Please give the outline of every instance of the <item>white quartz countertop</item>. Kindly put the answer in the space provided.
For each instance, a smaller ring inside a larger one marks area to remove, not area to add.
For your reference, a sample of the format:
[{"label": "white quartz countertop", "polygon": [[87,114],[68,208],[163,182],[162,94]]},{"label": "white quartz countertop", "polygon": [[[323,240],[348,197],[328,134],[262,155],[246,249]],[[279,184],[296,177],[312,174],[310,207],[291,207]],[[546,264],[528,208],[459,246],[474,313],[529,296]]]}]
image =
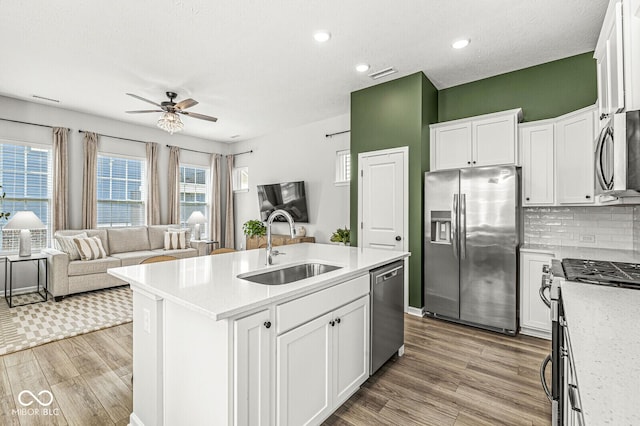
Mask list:
[{"label": "white quartz countertop", "polygon": [[586,425],[640,425],[640,333],[640,290],[635,290],[565,281],[561,283],[563,303],[572,346],[578,384]]},{"label": "white quartz countertop", "polygon": [[554,255],[558,259],[572,258],[579,259],[602,260],[606,261],[627,262],[640,262],[640,253],[630,250],[604,249],[593,247],[582,247],[560,246],[529,244],[523,244],[520,248],[520,252],[541,253],[546,253]]},{"label": "white quartz countertop", "polygon": [[[130,283],[133,288],[143,290],[162,298],[167,299],[208,316],[216,320],[232,317],[276,302],[310,293],[343,281],[360,276],[375,268],[409,256],[408,252],[393,251],[324,244],[312,244],[308,243],[283,246],[277,248],[286,254],[274,258],[274,265],[265,266],[265,249],[259,249],[209,256],[196,257],[171,261],[108,269],[108,273]],[[283,285],[264,285],[236,278],[240,274],[278,269],[288,264],[298,264],[305,261],[316,262],[340,266],[337,270],[306,279]]]}]

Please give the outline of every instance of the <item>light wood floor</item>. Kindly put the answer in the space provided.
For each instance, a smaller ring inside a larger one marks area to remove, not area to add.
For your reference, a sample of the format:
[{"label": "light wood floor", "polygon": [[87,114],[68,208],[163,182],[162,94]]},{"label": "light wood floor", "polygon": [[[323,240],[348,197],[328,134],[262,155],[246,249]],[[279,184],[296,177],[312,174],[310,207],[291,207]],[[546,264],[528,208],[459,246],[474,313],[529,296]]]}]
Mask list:
[{"label": "light wood floor", "polygon": [[[407,315],[405,323],[405,356],[390,361],[332,416],[326,421],[325,425],[451,425],[466,426],[507,424],[512,425],[548,425],[550,421],[550,406],[540,386],[538,370],[541,361],[550,350],[550,342],[523,336],[514,338],[431,319],[423,319]],[[81,425],[126,425],[132,408],[131,371],[132,367],[132,330],[131,323],[0,357],[0,425],[43,425],[66,424]],[[55,399],[49,410],[58,409],[58,415],[49,416],[17,415],[11,411],[19,406],[17,394],[26,389],[36,394],[41,390],[51,390]]]}]

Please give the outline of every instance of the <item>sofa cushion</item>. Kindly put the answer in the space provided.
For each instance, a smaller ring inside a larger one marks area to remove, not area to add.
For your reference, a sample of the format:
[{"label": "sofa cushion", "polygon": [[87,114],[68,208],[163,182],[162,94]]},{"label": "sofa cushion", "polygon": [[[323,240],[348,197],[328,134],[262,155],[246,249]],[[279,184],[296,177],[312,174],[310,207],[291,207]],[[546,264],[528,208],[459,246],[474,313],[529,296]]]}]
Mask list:
[{"label": "sofa cushion", "polygon": [[193,248],[189,248],[185,249],[181,249],[169,250],[159,249],[153,250],[154,255],[166,255],[173,256],[179,258],[183,258],[196,257],[198,254],[197,249]]},{"label": "sofa cushion", "polygon": [[108,242],[107,232],[106,229],[87,229],[83,230],[60,230],[55,232],[54,236],[73,236],[83,232],[87,233],[87,237],[92,237],[97,236],[101,241],[104,249],[107,255],[111,254],[110,253],[110,248]]},{"label": "sofa cushion", "polygon": [[117,258],[121,260],[121,266],[126,266],[137,265],[147,258],[156,256],[159,254],[153,251],[145,250],[147,251],[136,251],[120,253],[115,253],[111,256]]},{"label": "sofa cushion", "polygon": [[150,246],[147,227],[125,227],[123,228],[108,228],[107,231],[108,235],[110,252],[111,254],[135,252],[136,251],[150,250]]},{"label": "sofa cushion", "polygon": [[167,230],[170,225],[152,225],[148,227],[148,233],[150,245],[151,250],[159,249],[164,247],[164,234]]},{"label": "sofa cushion", "polygon": [[57,235],[54,239],[56,244],[56,248],[63,252],[67,253],[71,261],[80,259],[80,255],[78,251],[77,247],[73,239],[76,238],[88,238],[87,232],[82,232],[75,235],[69,236]]},{"label": "sofa cushion", "polygon": [[82,261],[94,260],[107,257],[106,253],[102,245],[101,240],[97,237],[80,238],[76,237],[72,239],[76,245]]},{"label": "sofa cushion", "polygon": [[68,271],[68,276],[76,276],[102,273],[106,273],[107,269],[110,268],[121,267],[121,260],[113,257],[107,257],[99,259],[86,261],[77,260],[69,262]]}]

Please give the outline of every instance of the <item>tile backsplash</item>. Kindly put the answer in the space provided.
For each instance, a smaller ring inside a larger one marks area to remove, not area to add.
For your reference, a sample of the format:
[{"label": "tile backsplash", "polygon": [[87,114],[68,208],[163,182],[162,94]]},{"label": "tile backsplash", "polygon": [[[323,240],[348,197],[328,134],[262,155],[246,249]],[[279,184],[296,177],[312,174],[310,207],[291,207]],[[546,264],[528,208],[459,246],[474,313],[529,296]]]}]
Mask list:
[{"label": "tile backsplash", "polygon": [[632,250],[640,248],[640,212],[638,207],[630,206],[612,206],[608,207],[539,207],[523,209],[524,233],[524,242],[530,244],[540,244],[564,246],[609,248]]}]

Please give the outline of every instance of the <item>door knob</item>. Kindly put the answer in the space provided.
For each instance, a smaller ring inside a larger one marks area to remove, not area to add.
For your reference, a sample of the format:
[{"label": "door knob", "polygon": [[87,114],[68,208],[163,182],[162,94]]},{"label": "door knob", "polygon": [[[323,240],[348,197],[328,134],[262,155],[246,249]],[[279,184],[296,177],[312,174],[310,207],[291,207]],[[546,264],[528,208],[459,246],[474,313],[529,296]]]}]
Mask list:
[{"label": "door knob", "polygon": [[397,241],[401,241],[402,239],[402,237],[400,236],[396,236],[395,239]]},{"label": "door knob", "polygon": [[270,321],[266,321],[265,323],[264,321],[264,325],[267,329],[271,327],[271,323]]}]

